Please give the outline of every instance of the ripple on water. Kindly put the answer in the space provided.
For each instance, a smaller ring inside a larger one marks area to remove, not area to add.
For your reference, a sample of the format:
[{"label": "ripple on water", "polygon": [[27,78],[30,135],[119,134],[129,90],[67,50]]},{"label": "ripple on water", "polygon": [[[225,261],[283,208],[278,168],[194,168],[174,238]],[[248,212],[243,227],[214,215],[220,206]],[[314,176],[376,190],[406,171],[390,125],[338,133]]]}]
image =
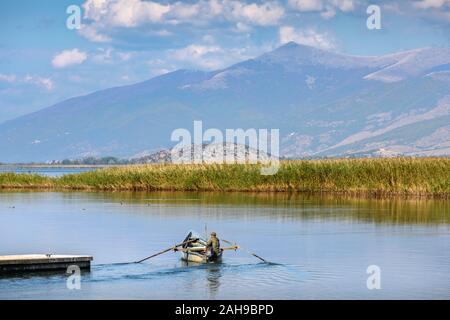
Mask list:
[{"label": "ripple on water", "polygon": [[276,284],[281,285],[296,282],[306,281],[311,278],[310,274],[297,265],[287,265],[266,263],[246,264],[229,264],[225,263],[217,264],[209,264],[186,266],[182,265],[173,267],[157,267],[146,264],[132,264],[106,264],[93,266],[92,271],[90,275],[89,282],[117,281],[118,280],[151,280],[153,279],[173,281],[174,277],[190,277],[194,279],[200,278],[206,274],[209,280],[233,278],[239,275],[239,281],[235,285],[248,287],[251,286],[258,287],[272,285]]}]

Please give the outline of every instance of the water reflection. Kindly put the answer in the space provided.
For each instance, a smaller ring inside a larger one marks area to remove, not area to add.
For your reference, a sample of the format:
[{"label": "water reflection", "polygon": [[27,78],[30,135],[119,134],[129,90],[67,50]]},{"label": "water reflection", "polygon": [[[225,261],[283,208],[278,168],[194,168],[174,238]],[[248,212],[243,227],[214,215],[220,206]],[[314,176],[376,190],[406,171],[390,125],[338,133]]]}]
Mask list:
[{"label": "water reflection", "polygon": [[209,293],[212,299],[216,298],[216,295],[219,289],[221,284],[220,280],[222,276],[221,268],[219,264],[211,264],[207,266],[207,276],[209,292]]},{"label": "water reflection", "polygon": [[[208,291],[208,295],[211,299],[215,299],[221,285],[221,281],[223,264],[219,263],[209,263],[207,264],[191,262],[181,260],[181,266],[188,268],[198,268],[195,269],[203,272],[199,272],[198,279],[194,280],[197,282],[202,282],[206,280]],[[187,290],[191,290],[193,285],[188,283]]]},{"label": "water reflection", "polygon": [[[259,213],[252,211],[244,211],[245,218],[252,218],[255,214],[264,215],[270,219],[292,220],[301,219],[321,220],[319,219],[359,221],[380,224],[450,224],[450,201],[441,199],[411,198],[395,198],[383,199],[344,197],[339,195],[314,195],[294,193],[228,193],[206,192],[63,192],[34,192],[30,191],[14,192],[1,191],[0,196],[0,211],[17,207],[19,202],[29,204],[47,199],[52,202],[72,203],[81,199],[88,202],[119,205],[125,208],[132,206],[130,213],[139,214],[146,214],[145,207],[160,208],[163,215],[184,215],[183,211],[175,210],[182,207],[201,208],[209,208],[209,210],[199,210],[199,215],[205,214],[213,216],[242,217],[242,210],[233,210],[233,208],[260,208]],[[227,208],[227,210],[213,210],[219,208]]]}]

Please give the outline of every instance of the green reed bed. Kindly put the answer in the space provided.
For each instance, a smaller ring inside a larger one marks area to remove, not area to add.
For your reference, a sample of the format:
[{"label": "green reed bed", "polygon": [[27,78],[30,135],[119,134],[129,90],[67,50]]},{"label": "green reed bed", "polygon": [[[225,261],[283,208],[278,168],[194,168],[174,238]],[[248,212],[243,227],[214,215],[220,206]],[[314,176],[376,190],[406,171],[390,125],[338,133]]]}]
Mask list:
[{"label": "green reed bed", "polygon": [[50,188],[54,187],[55,183],[54,179],[35,174],[24,174],[4,173],[0,173],[0,188]]},{"label": "green reed bed", "polygon": [[264,176],[259,173],[261,165],[241,164],[220,165],[216,164],[184,165],[141,165],[116,167],[55,178],[41,177],[37,175],[19,174],[0,174],[0,188],[40,188],[102,190],[133,190],[220,191],[270,191],[323,192],[353,194],[394,195],[419,195],[450,196],[450,158],[395,158],[393,159],[351,159],[292,161],[283,161],[277,174],[270,176]]}]

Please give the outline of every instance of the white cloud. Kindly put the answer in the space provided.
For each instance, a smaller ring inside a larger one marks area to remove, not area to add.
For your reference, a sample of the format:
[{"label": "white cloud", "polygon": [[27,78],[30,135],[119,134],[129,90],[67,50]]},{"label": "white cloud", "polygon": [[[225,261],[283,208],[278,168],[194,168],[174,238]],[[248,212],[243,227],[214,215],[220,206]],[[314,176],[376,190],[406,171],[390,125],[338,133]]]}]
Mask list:
[{"label": "white cloud", "polygon": [[37,85],[42,87],[50,91],[54,89],[54,85],[53,81],[49,78],[45,78],[37,76],[27,75],[26,75],[23,80],[25,83]]},{"label": "white cloud", "polygon": [[281,44],[287,43],[293,41],[297,43],[327,50],[333,49],[335,47],[334,42],[327,34],[319,33],[313,29],[301,30],[297,30],[290,26],[284,26],[279,29],[279,39]]},{"label": "white cloud", "polygon": [[228,66],[234,63],[249,59],[273,49],[273,46],[269,45],[257,46],[242,46],[238,48],[224,48],[214,44],[202,43],[204,44],[192,44],[181,49],[169,50],[163,59],[159,59],[148,62],[154,65],[158,65],[162,68],[167,68],[168,62],[173,63],[169,68],[170,70],[184,68],[187,66],[210,70],[217,70]]},{"label": "white cloud", "polygon": [[211,35],[207,34],[202,37],[203,42],[210,44],[211,44],[215,43],[215,38]]},{"label": "white cloud", "polygon": [[4,74],[0,74],[0,81],[9,82],[7,83],[16,84],[31,84],[39,86],[44,88],[50,91],[54,89],[54,84],[51,78],[46,78],[38,76],[27,75],[23,77],[20,77],[12,74],[8,75]]},{"label": "white cloud", "polygon": [[388,11],[399,15],[403,15],[405,12],[398,2],[390,2],[392,3],[387,3],[382,5],[381,8],[384,11]]},{"label": "white cloud", "polygon": [[118,52],[117,54],[120,59],[120,60],[125,61],[127,61],[131,59],[133,55],[131,52]]},{"label": "white cloud", "polygon": [[148,21],[153,22],[157,22],[162,20],[163,15],[170,10],[170,5],[165,5],[154,2],[149,1],[133,0],[122,0],[112,4],[112,20],[114,24],[118,26],[129,27],[133,27]]},{"label": "white cloud", "polygon": [[162,68],[160,69],[152,69],[151,72],[152,76],[158,76],[162,75],[175,71],[174,69],[170,69]]},{"label": "white cloud", "polygon": [[163,30],[152,30],[147,33],[149,34],[161,37],[168,37],[173,35],[173,33],[165,29],[161,29]]},{"label": "white cloud", "polygon": [[420,17],[430,18],[434,20],[443,21],[446,23],[450,22],[450,0],[422,0],[418,1],[412,1],[412,8],[416,10],[416,12]]},{"label": "white cloud", "polygon": [[215,53],[221,51],[220,47],[216,46],[212,46],[198,45],[192,44],[182,49],[176,50],[175,53],[175,57],[178,58],[183,59],[188,56],[196,58],[200,58],[209,53]]},{"label": "white cloud", "polygon": [[332,2],[331,0],[331,5],[336,7],[340,10],[344,12],[349,12],[354,10],[356,2],[358,1],[354,0],[333,0]]},{"label": "white cloud", "polygon": [[11,83],[12,83],[16,81],[16,76],[11,74],[11,75],[4,74],[0,74],[0,81]]},{"label": "white cloud", "polygon": [[236,30],[238,32],[243,33],[247,33],[251,31],[251,27],[246,24],[242,22],[240,22],[236,23],[235,31]]},{"label": "white cloud", "polygon": [[222,49],[220,47],[213,45],[201,45],[193,44],[184,48],[173,50],[172,51],[171,57],[176,60],[190,63],[197,66],[208,69],[212,69],[217,68],[222,64],[219,58],[218,60],[217,54],[222,52]]},{"label": "white cloud", "polygon": [[107,47],[109,48],[97,48],[96,52],[90,53],[89,56],[91,60],[97,63],[102,64],[108,64],[121,62],[128,61],[133,57],[134,53],[135,52],[121,52],[116,50],[111,47]]},{"label": "white cloud", "polygon": [[450,0],[422,0],[414,3],[414,5],[416,8],[425,9],[435,9],[440,8],[446,6],[444,5],[450,6]]},{"label": "white cloud", "polygon": [[97,49],[98,53],[91,55],[92,60],[98,63],[111,63],[113,58],[113,51],[115,51],[111,48],[105,48],[107,49],[101,48],[99,48]]},{"label": "white cloud", "polygon": [[229,16],[230,20],[245,22],[261,26],[265,26],[276,25],[283,16],[284,14],[284,8],[274,2],[263,3],[259,5],[255,3],[248,4],[238,1],[225,1],[224,4],[229,7],[227,9],[230,11]]},{"label": "white cloud", "polygon": [[288,2],[291,7],[298,10],[299,11],[305,12],[312,11],[319,11],[323,9],[323,5],[324,5],[322,0],[289,0]]},{"label": "white cloud", "polygon": [[52,65],[56,68],[64,68],[71,65],[80,64],[84,62],[87,58],[87,54],[86,53],[79,50],[80,49],[74,48],[76,49],[69,50],[65,50],[55,55],[52,60]]},{"label": "white cloud", "polygon": [[[170,16],[174,19],[184,21],[192,19],[198,16],[201,10],[204,9],[200,3],[188,4],[190,3],[177,2],[169,8],[167,12],[169,17]],[[218,13],[219,12],[213,12],[214,15]]]},{"label": "white cloud", "polygon": [[99,31],[92,25],[88,25],[84,24],[80,30],[78,31],[80,35],[93,42],[102,43],[110,42],[112,39],[108,36],[104,34],[99,33]]},{"label": "white cloud", "polygon": [[[83,6],[84,10],[85,24],[79,33],[90,41],[97,42],[106,42],[111,41],[110,34],[114,28],[134,28],[148,24],[171,25],[177,25],[185,23],[196,25],[205,25],[212,22],[223,21],[234,24],[240,29],[247,25],[266,26],[273,26],[280,22],[285,13],[284,7],[275,1],[265,0],[249,3],[239,0],[198,0],[187,2],[179,1],[174,3],[137,0],[86,0]],[[160,36],[168,35],[165,33]]]},{"label": "white cloud", "polygon": [[329,19],[334,17],[336,14],[336,10],[332,8],[328,8],[324,11],[322,11],[320,15],[325,19]]},{"label": "white cloud", "polygon": [[102,22],[106,23],[110,26],[117,27],[133,27],[145,22],[156,22],[161,20],[163,15],[170,10],[170,5],[160,4],[156,2],[137,0],[87,0],[83,5],[85,18],[98,22]]},{"label": "white cloud", "polygon": [[344,12],[349,12],[354,10],[357,0],[288,0],[288,5],[293,9],[300,12],[320,12],[322,17],[328,19],[335,16],[337,10]]}]

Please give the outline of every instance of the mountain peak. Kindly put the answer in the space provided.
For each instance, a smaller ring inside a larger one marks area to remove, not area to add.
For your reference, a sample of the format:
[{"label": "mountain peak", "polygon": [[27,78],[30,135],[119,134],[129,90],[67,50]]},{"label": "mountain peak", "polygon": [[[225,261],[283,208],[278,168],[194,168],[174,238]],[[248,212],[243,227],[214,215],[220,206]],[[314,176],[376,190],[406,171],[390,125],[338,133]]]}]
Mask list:
[{"label": "mountain peak", "polygon": [[278,48],[278,49],[285,48],[289,49],[290,48],[307,48],[316,49],[315,47],[302,44],[300,44],[294,41],[290,41],[284,44],[279,47]]},{"label": "mountain peak", "polygon": [[324,53],[328,53],[332,54],[332,52],[315,47],[298,43],[293,41],[284,44],[272,51],[267,53],[268,55],[273,54],[307,54],[320,53],[320,52]]},{"label": "mountain peak", "polygon": [[272,51],[262,55],[258,60],[262,62],[280,64],[291,67],[300,66],[315,66],[320,65],[328,67],[342,68],[349,69],[347,68],[359,67],[367,62],[368,58],[362,57],[355,57],[334,52],[311,46],[300,44],[292,41],[283,45]]},{"label": "mountain peak", "polygon": [[[208,71],[179,70],[136,84],[99,91],[89,95],[70,99],[53,106],[0,125],[0,160],[4,162],[21,162],[108,155],[124,157],[147,150],[169,148],[172,144],[170,138],[175,128],[191,128],[193,121],[202,120],[207,126],[224,130],[228,128],[280,128],[281,145],[280,154],[293,157],[317,154],[337,154],[365,152],[365,150],[405,150],[406,154],[413,152],[428,154],[448,153],[450,106],[446,97],[450,97],[450,50],[440,48],[424,48],[388,55],[367,57],[346,55],[290,42],[257,58],[244,61],[222,70]],[[402,81],[402,85],[390,84]]]}]

